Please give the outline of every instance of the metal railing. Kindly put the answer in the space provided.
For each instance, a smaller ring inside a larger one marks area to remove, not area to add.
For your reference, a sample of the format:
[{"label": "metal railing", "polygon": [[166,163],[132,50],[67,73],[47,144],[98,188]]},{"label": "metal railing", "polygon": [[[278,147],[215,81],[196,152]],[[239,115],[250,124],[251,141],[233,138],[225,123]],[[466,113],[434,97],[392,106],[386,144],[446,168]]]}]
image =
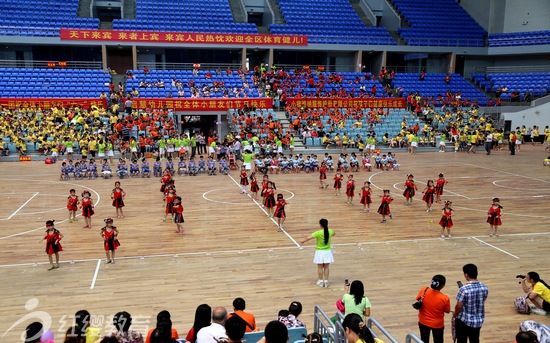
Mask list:
[{"label": "metal railing", "polygon": [[314,332],[318,333],[323,337],[327,339],[328,343],[342,343],[345,338],[342,331],[338,330],[335,324],[332,322],[330,318],[317,304],[314,309]]},{"label": "metal railing", "polygon": [[406,336],[405,341],[405,343],[409,343],[413,342],[420,343],[424,343],[420,338],[415,335],[411,333],[410,333]]},{"label": "metal railing", "polygon": [[[48,63],[53,61],[35,60],[0,60],[0,68],[45,68],[53,69],[47,65]],[[98,61],[66,61],[67,65],[62,69],[102,69],[102,62]],[[56,65],[55,69],[60,69],[62,68]]]},{"label": "metal railing", "polygon": [[[144,66],[152,70],[193,70],[193,63],[177,63],[155,62],[137,62],[138,69],[143,69]],[[208,63],[200,63],[201,67],[199,68],[202,70],[216,70],[218,67],[223,73],[228,67],[232,70],[236,70],[242,67],[239,63],[226,64]]]},{"label": "metal railing", "polygon": [[512,66],[490,67],[473,67],[474,73],[492,74],[495,73],[516,73],[539,72],[550,72],[550,65],[533,65],[529,66]]},{"label": "metal railing", "polygon": [[[378,336],[372,329],[374,325],[381,333],[383,335],[392,343],[399,343],[380,323],[373,318],[369,317],[366,324],[375,338],[378,338]],[[340,343],[345,342],[346,338],[345,339],[344,329],[341,324],[344,319],[344,314],[338,311],[337,311],[336,315],[338,319],[335,324],[336,329],[335,334],[336,332],[336,337],[340,337],[342,339],[336,343]]]}]

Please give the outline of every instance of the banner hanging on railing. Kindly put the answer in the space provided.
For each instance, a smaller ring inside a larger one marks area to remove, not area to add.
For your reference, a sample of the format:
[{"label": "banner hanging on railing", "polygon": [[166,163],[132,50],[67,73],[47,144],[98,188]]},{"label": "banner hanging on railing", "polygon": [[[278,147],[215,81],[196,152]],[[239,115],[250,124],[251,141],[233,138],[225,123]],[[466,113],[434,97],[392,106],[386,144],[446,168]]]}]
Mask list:
[{"label": "banner hanging on railing", "polygon": [[291,35],[247,34],[198,33],[192,32],[162,32],[140,31],[108,30],[64,29],[66,28],[60,28],[60,39],[63,40],[114,42],[151,43],[194,44],[211,44],[249,45],[296,46],[308,46],[308,36]]},{"label": "banner hanging on railing", "polygon": [[53,107],[61,106],[65,108],[69,106],[74,106],[78,105],[83,108],[88,109],[92,106],[100,107],[101,106],[106,108],[106,99],[86,98],[0,98],[0,106],[7,109],[34,108],[38,107],[42,109],[49,109]]},{"label": "banner hanging on railing", "polygon": [[291,98],[287,100],[287,104],[294,105],[300,108],[302,107],[313,108],[406,108],[406,98],[326,98]]},{"label": "banner hanging on railing", "polygon": [[270,98],[191,98],[180,99],[162,98],[135,98],[133,101],[133,107],[137,109],[161,109],[165,107],[176,111],[192,112],[203,111],[225,111],[229,109],[239,109],[245,106],[259,108],[273,108],[273,100]]}]

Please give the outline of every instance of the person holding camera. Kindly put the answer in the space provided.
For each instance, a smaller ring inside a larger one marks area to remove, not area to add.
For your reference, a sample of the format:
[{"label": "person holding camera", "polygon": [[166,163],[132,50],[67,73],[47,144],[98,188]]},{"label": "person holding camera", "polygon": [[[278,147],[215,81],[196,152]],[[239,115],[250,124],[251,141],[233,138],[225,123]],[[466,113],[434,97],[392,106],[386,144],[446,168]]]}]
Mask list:
[{"label": "person holding camera", "polygon": [[518,275],[517,277],[523,279],[520,283],[524,292],[527,293],[527,297],[536,307],[531,308],[532,312],[536,314],[546,315],[550,310],[550,286],[544,281],[540,277],[538,273],[534,272],[530,272],[525,275]]},{"label": "person holding camera", "polygon": [[433,277],[429,287],[425,287],[420,290],[416,298],[417,302],[412,306],[418,310],[418,322],[421,339],[424,343],[430,343],[430,332],[432,332],[434,343],[444,343],[444,317],[445,313],[450,313],[450,298],[440,291],[445,287],[446,279],[443,275],[438,274]]},{"label": "person holding camera", "polygon": [[344,294],[342,298],[342,302],[345,307],[345,315],[349,314],[354,313],[358,314],[362,319],[369,317],[371,313],[371,305],[369,300],[364,294],[364,286],[362,282],[358,280],[352,281],[351,286],[346,279],[345,286],[346,294]]}]

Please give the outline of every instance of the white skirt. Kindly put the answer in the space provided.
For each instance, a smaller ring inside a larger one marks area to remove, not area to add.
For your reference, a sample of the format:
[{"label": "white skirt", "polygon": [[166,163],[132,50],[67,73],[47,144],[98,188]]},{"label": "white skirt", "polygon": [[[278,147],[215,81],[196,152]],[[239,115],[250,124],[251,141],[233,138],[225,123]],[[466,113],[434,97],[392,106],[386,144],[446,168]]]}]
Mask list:
[{"label": "white skirt", "polygon": [[111,157],[115,156],[114,155],[114,154],[113,150],[109,150],[108,152],[108,156]]},{"label": "white skirt", "polygon": [[334,262],[334,258],[331,250],[316,250],[315,253],[313,262],[316,264],[321,264],[332,263]]},{"label": "white skirt", "polygon": [[100,152],[99,154],[98,152],[98,157],[104,157],[105,155],[105,153],[104,152]]},{"label": "white skirt", "polygon": [[73,153],[73,148],[71,147],[67,147],[66,152],[69,153]]},{"label": "white skirt", "polygon": [[245,170],[251,170],[252,168],[252,166],[250,162],[243,163],[244,167],[245,165]]}]

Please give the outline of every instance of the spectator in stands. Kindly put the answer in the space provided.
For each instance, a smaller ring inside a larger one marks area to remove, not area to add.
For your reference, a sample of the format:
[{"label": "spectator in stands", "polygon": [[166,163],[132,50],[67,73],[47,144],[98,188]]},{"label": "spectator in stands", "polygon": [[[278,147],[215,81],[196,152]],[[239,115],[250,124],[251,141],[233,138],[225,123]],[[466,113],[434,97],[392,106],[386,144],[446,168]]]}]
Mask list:
[{"label": "spectator in stands", "polygon": [[226,333],[227,335],[227,339],[220,340],[219,343],[241,343],[245,333],[246,325],[244,321],[235,315],[234,317],[228,318],[225,324]]},{"label": "spectator in stands", "polygon": [[288,334],[288,330],[286,326],[282,323],[276,320],[275,320],[268,323],[265,328],[264,333],[264,337],[256,343],[287,343],[289,338]]},{"label": "spectator in stands", "polygon": [[80,326],[71,326],[66,332],[64,343],[85,343],[86,341],[86,337],[85,333]]},{"label": "spectator in stands", "polygon": [[233,308],[234,312],[229,314],[229,318],[236,316],[240,317],[245,322],[246,326],[246,332],[250,332],[255,331],[256,327],[256,323],[254,315],[244,311],[246,306],[246,303],[244,299],[239,297],[239,298],[234,299],[233,304]]},{"label": "spectator in stands", "polygon": [[186,341],[194,343],[197,338],[197,334],[201,329],[210,325],[211,324],[212,310],[210,306],[206,304],[201,304],[196,308],[193,326],[188,332],[186,336]]},{"label": "spectator in stands", "polygon": [[532,96],[529,90],[526,90],[525,94],[524,95],[524,101],[527,102],[531,102],[532,100]]},{"label": "spectator in stands", "polygon": [[375,338],[370,330],[359,315],[353,313],[347,315],[342,322],[342,326],[344,330],[345,335],[347,339],[350,343],[382,343],[382,341]]},{"label": "spectator in stands", "polygon": [[423,81],[424,79],[425,81],[425,72],[426,71],[422,70],[419,76],[419,80]]},{"label": "spectator in stands", "polygon": [[451,77],[449,73],[447,73],[444,79],[445,84],[448,84],[446,85],[450,84],[451,80]]},{"label": "spectator in stands", "polygon": [[300,327],[305,327],[305,324],[296,318],[301,314],[302,310],[302,305],[300,302],[294,301],[290,304],[287,314],[283,316],[279,316],[278,320],[284,324],[287,328]]},{"label": "spectator in stands", "polygon": [[111,335],[116,337],[119,343],[142,343],[144,342],[142,334],[136,331],[130,329],[132,322],[132,317],[128,312],[124,311],[115,314],[113,318],[113,324],[117,330]]},{"label": "spectator in stands", "polygon": [[125,111],[128,114],[126,115],[131,115],[132,113],[132,109],[133,103],[130,97],[128,97],[124,103]]},{"label": "spectator in stands", "polygon": [[351,313],[355,313],[359,315],[363,318],[369,317],[371,312],[371,305],[369,300],[364,294],[364,286],[362,282],[358,280],[354,280],[351,284],[345,284],[345,293],[342,298],[342,302],[345,306],[345,316]]},{"label": "spectator in stands", "polygon": [[33,322],[26,327],[25,336],[25,343],[40,343],[41,341],[41,337],[43,333],[43,324],[39,322]]},{"label": "spectator in stands", "polygon": [[516,91],[512,91],[510,94],[511,99],[509,100],[512,102],[520,102],[520,95],[519,90],[514,90]]},{"label": "spectator in stands", "polygon": [[216,307],[212,312],[212,322],[210,325],[203,328],[199,330],[197,334],[196,343],[211,343],[218,340],[223,338],[227,338],[224,325],[227,318],[227,310],[223,307]]},{"label": "spectator in stands", "polygon": [[149,70],[146,65],[145,67],[144,65],[143,70],[144,74],[150,74]]},{"label": "spectator in stands", "polygon": [[[157,314],[157,323],[161,323],[166,320],[171,321],[171,315],[169,311],[165,310],[161,311]],[[171,338],[174,339],[179,339],[179,335],[176,329],[172,327],[171,332]],[[146,338],[145,343],[150,343],[151,339],[151,335],[152,335],[155,329],[150,329],[147,334]],[[208,316],[208,322],[210,319],[210,313]]]},{"label": "spectator in stands", "polygon": [[81,327],[85,333],[86,337],[86,343],[93,343],[100,338],[100,329],[91,327],[90,324],[91,317],[90,313],[86,310],[80,310],[76,312],[74,317],[75,325]]},{"label": "spectator in stands", "polygon": [[[541,343],[546,342],[550,342],[550,327],[541,323],[532,320],[528,320],[520,323],[520,332],[526,332],[534,334],[537,340],[534,342]],[[516,342],[521,343],[520,340]],[[517,335],[516,338],[517,340]]]},{"label": "spectator in stands", "polygon": [[165,318],[157,322],[156,327],[151,334],[150,339],[150,343],[180,343],[172,338],[172,320]]}]

